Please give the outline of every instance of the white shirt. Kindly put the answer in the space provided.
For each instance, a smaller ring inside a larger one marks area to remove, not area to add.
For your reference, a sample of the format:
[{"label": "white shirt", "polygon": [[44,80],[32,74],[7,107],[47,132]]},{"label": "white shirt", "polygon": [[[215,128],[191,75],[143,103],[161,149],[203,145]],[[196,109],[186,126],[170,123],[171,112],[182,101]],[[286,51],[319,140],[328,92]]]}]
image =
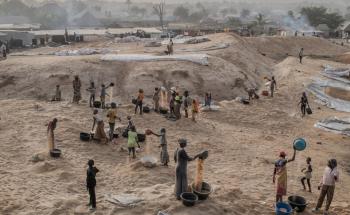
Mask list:
[{"label": "white shirt", "polygon": [[330,186],[334,186],[336,181],[335,178],[336,177],[338,182],[339,178],[339,173],[337,169],[338,168],[334,168],[333,170],[327,166],[325,169],[322,180],[322,184],[325,185]]},{"label": "white shirt", "polygon": [[97,122],[102,122],[103,120],[103,118],[99,112],[98,113],[93,115],[93,117],[96,121]]},{"label": "white shirt", "polygon": [[6,48],[6,47],[3,43],[0,47],[1,52],[2,52],[7,49]]}]

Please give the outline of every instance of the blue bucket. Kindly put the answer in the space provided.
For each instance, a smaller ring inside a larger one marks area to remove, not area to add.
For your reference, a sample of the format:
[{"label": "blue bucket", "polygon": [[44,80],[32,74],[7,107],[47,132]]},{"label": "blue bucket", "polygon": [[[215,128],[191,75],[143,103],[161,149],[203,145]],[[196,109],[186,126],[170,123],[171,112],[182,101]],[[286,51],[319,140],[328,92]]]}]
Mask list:
[{"label": "blue bucket", "polygon": [[276,215],[291,215],[293,211],[291,206],[287,203],[282,202],[278,202],[276,205]]},{"label": "blue bucket", "polygon": [[303,138],[299,138],[295,140],[294,139],[293,145],[295,149],[299,151],[303,151],[306,147],[306,145],[307,145],[305,140]]}]

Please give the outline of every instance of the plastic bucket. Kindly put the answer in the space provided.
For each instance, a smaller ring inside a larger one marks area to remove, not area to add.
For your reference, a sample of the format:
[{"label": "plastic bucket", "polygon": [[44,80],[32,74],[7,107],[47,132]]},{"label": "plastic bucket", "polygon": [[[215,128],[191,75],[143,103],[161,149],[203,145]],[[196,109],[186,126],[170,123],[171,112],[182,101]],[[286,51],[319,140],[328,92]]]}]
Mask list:
[{"label": "plastic bucket", "polygon": [[293,145],[295,149],[299,151],[303,151],[306,147],[306,145],[307,145],[305,140],[303,138],[299,138],[295,140],[294,139]]},{"label": "plastic bucket", "polygon": [[283,202],[278,202],[276,205],[276,215],[291,215],[293,211],[291,206],[287,203]]},{"label": "plastic bucket", "polygon": [[294,210],[297,212],[303,212],[305,209],[307,205],[305,198],[304,198],[300,196],[289,196],[288,198],[288,202],[293,209]]}]

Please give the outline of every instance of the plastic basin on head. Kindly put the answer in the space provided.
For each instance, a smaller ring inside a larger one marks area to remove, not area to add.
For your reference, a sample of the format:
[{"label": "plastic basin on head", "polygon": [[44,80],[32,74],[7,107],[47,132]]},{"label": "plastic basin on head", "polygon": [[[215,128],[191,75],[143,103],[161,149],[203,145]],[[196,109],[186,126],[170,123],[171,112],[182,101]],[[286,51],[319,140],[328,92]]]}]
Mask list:
[{"label": "plastic basin on head", "polygon": [[300,138],[299,138],[295,140],[294,139],[293,145],[295,149],[299,151],[303,151],[306,147],[306,141],[304,139]]},{"label": "plastic basin on head", "polygon": [[283,202],[278,202],[276,205],[276,215],[291,215],[293,211],[291,206],[287,203]]}]

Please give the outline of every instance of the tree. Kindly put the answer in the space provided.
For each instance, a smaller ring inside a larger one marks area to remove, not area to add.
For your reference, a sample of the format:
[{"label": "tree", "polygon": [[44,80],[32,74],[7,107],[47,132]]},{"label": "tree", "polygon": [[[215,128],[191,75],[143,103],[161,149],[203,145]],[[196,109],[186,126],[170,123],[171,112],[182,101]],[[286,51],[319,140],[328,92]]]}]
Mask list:
[{"label": "tree", "polygon": [[326,20],[325,19],[325,24],[327,24],[330,29],[333,30],[337,29],[345,20],[342,16],[337,13],[327,13],[325,18]]},{"label": "tree", "polygon": [[157,15],[159,18],[162,30],[164,30],[164,18],[165,10],[164,12],[165,4],[165,0],[160,0],[160,3],[153,6],[153,13]]},{"label": "tree", "polygon": [[240,14],[242,18],[247,18],[250,14],[250,10],[246,9],[243,9]]},{"label": "tree", "polygon": [[267,23],[264,17],[260,12],[256,18],[256,24],[261,27],[265,25]]},{"label": "tree", "polygon": [[241,20],[239,18],[233,17],[229,17],[228,21],[227,22],[228,25],[232,27],[236,27],[241,26]]},{"label": "tree", "polygon": [[327,25],[331,30],[335,30],[340,24],[344,22],[344,18],[339,14],[334,12],[335,13],[328,13],[326,8],[324,7],[305,7],[303,8],[302,8],[300,13],[306,17],[309,21],[311,26],[317,27],[320,24],[327,24]]},{"label": "tree", "polygon": [[178,7],[174,10],[173,15],[179,19],[180,20],[187,20],[189,16],[189,9],[184,7],[184,5],[183,7],[182,5]]},{"label": "tree", "polygon": [[288,11],[288,16],[292,18],[294,18],[294,12],[291,10]]}]

